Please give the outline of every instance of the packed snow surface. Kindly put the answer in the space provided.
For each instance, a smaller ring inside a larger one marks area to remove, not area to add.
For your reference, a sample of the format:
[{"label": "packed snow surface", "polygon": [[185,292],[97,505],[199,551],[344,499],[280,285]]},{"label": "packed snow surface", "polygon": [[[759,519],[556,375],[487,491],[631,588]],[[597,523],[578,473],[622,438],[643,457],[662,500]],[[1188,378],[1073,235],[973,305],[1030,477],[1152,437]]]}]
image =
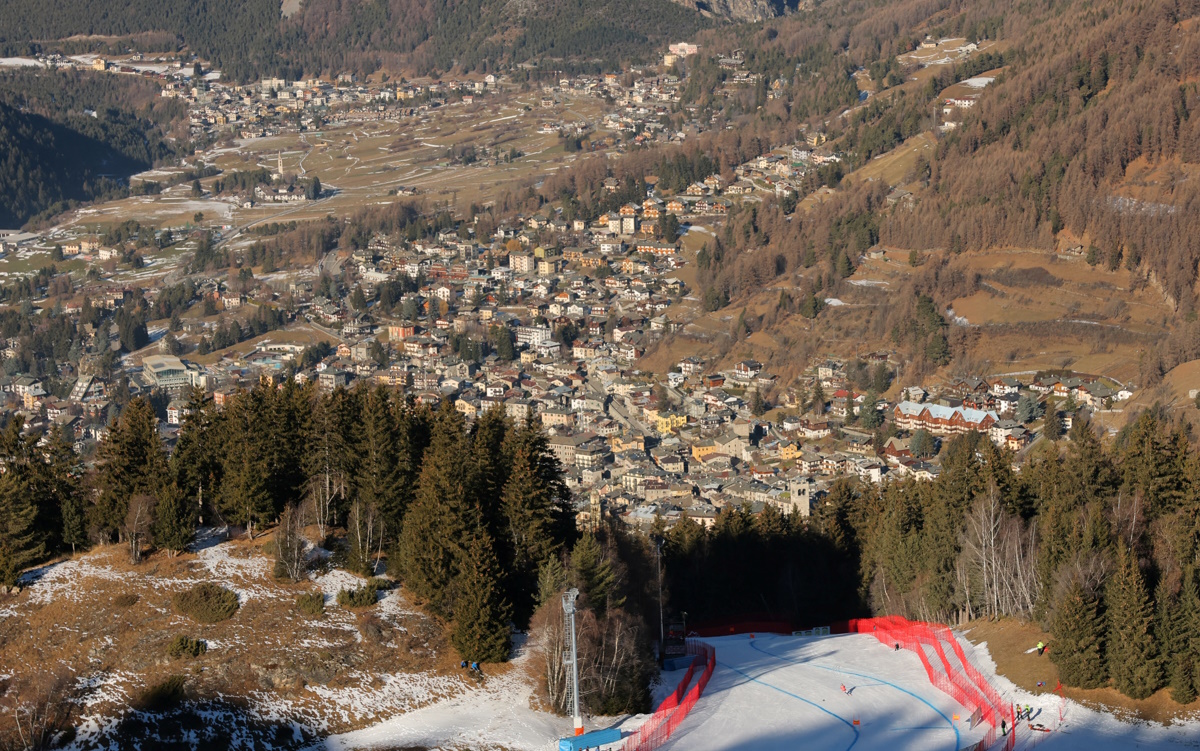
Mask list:
[{"label": "packed snow surface", "polygon": [[[870,635],[839,635],[823,637],[741,635],[706,640],[717,649],[717,666],[705,694],[665,748],[675,751],[713,751],[735,749],[762,751],[899,751],[955,751],[981,739],[987,727],[970,728],[969,712],[929,683],[918,658],[913,652],[891,650]],[[974,647],[960,638],[967,653],[1005,699],[1034,709],[1033,721],[1050,732],[1029,731],[1028,722],[1021,722],[1016,749],[1083,749],[1091,751],[1200,748],[1200,720],[1166,726],[1146,723],[1132,724],[1050,694],[1031,695],[995,673],[995,667],[985,648]]]},{"label": "packed snow surface", "polygon": [[[797,637],[760,634],[707,639],[717,650],[717,667],[703,697],[664,748],[674,751],[725,751],[733,748],[760,751],[956,751],[982,739],[987,727],[970,728],[969,712],[930,684],[918,657],[912,652],[890,649],[869,635]],[[487,681],[485,686],[360,730],[328,738],[322,746],[333,751],[367,748],[498,748],[545,751],[556,748],[558,738],[569,733],[570,721],[529,707],[532,690],[526,677],[515,670]],[[974,647],[960,638],[966,652],[1006,700],[1033,707],[1034,722],[1050,732],[1034,732],[1022,721],[1016,749],[1034,748],[1097,751],[1200,748],[1200,720],[1172,725],[1132,724],[1048,694],[1035,696],[996,676],[986,646]],[[646,716],[587,721],[588,730],[618,724],[627,736]],[[683,675],[683,670],[663,674],[664,684],[655,693],[659,702]]]}]

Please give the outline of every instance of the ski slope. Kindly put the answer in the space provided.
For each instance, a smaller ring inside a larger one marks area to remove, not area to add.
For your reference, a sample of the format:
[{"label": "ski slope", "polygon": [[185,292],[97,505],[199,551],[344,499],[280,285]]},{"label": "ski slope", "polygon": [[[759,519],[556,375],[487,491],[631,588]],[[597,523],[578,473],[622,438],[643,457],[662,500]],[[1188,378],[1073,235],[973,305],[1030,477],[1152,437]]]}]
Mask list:
[{"label": "ski slope", "polygon": [[[956,751],[983,739],[987,726],[969,727],[969,712],[930,683],[917,655],[905,650],[895,651],[868,634],[803,637],[757,634],[704,639],[716,649],[716,669],[704,694],[664,748],[673,751],[729,751],[736,748],[757,751]],[[1053,729],[1050,733],[1031,732],[1024,721],[1017,735],[1016,749],[1110,751],[1149,749],[1169,751],[1200,748],[1200,721],[1168,725],[1129,723],[1050,694],[1032,695],[998,675],[984,644],[975,649],[959,635],[959,642],[1006,701],[1034,707],[1034,722]],[[669,683],[675,674],[664,674]]]},{"label": "ski slope", "polygon": [[971,729],[960,706],[930,684],[917,656],[904,650],[893,651],[869,635],[795,637],[764,634],[752,638],[746,634],[705,640],[717,649],[717,667],[708,688],[666,748],[690,751],[722,751],[735,748],[751,748],[757,751],[851,751],[954,751],[982,738],[986,728]]}]

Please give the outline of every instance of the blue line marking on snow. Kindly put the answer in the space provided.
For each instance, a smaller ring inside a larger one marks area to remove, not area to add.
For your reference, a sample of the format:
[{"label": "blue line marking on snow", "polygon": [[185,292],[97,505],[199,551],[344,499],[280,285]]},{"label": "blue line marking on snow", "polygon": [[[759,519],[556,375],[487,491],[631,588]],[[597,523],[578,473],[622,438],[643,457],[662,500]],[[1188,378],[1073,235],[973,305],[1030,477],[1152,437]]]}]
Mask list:
[{"label": "blue line marking on snow", "polygon": [[758,646],[755,639],[748,640],[752,648],[762,653],[783,661],[795,664],[805,664],[829,671],[877,681],[911,696],[926,705],[940,716],[955,733],[955,751],[960,747],[962,742],[960,731],[950,718],[930,702],[917,694],[896,684],[890,682],[873,675],[859,673],[826,666],[810,662],[803,662],[795,659],[774,654]]},{"label": "blue line marking on snow", "polygon": [[783,694],[810,705],[831,716],[843,723],[854,733],[854,738],[845,751],[850,751],[859,740],[859,730],[848,720],[820,705],[810,700],[766,682],[728,664],[718,661],[716,663],[741,675],[751,681],[775,690]]}]

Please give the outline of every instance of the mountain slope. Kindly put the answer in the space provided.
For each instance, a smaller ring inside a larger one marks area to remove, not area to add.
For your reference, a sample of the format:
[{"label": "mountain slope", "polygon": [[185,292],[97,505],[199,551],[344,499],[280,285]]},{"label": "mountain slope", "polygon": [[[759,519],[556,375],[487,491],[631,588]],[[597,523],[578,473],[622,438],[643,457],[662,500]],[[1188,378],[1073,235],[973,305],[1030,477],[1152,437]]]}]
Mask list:
[{"label": "mountain slope", "polygon": [[0,75],[0,226],[18,226],[41,213],[62,211],[73,201],[85,201],[123,191],[127,176],[150,168],[155,162],[170,157],[174,150],[163,138],[162,128],[184,113],[179,105],[153,97],[158,87],[137,80],[84,73],[62,73],[39,71],[18,71]]},{"label": "mountain slope", "polygon": [[82,34],[122,37],[122,47],[161,50],[174,44],[164,44],[163,32],[211,62],[233,80],[249,80],[268,75],[296,76],[336,72],[370,73],[382,66],[411,68],[420,71],[487,68],[503,62],[522,62],[541,55],[558,58],[593,59],[611,65],[623,58],[650,59],[667,40],[688,37],[709,23],[700,13],[665,0],[538,0],[529,4],[501,0],[452,0],[436,3],[419,0],[309,0],[283,20],[279,0],[138,0],[117,4],[107,0],[13,0],[0,9],[0,52],[23,53],[36,45],[82,49],[103,49],[114,39],[68,39]]}]

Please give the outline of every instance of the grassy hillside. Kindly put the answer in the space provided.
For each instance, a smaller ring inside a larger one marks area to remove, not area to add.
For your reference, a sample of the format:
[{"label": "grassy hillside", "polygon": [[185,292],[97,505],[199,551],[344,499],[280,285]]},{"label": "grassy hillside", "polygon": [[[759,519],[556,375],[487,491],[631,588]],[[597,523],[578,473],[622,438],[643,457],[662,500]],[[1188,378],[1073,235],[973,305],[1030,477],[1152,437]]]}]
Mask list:
[{"label": "grassy hillside", "polygon": [[[255,541],[208,539],[197,545],[198,550],[173,557],[157,554],[139,566],[131,566],[123,546],[106,546],[30,572],[20,594],[0,598],[0,688],[27,701],[45,693],[74,704],[56,708],[68,714],[66,725],[79,727],[90,747],[191,737],[195,747],[260,746],[268,742],[279,748],[298,748],[326,733],[344,731],[469,690],[436,622],[409,607],[399,591],[388,591],[374,607],[350,608],[337,604],[338,590],[360,587],[365,580],[324,563],[309,580],[294,584],[273,578],[270,536]],[[240,605],[229,619],[206,625],[180,613],[173,599],[200,582],[211,582],[235,592]],[[180,635],[201,641],[205,650],[197,657],[168,649]],[[323,615],[304,613],[297,603],[299,596],[315,594],[326,602]],[[9,739],[9,717],[0,722],[0,746]]]}]

